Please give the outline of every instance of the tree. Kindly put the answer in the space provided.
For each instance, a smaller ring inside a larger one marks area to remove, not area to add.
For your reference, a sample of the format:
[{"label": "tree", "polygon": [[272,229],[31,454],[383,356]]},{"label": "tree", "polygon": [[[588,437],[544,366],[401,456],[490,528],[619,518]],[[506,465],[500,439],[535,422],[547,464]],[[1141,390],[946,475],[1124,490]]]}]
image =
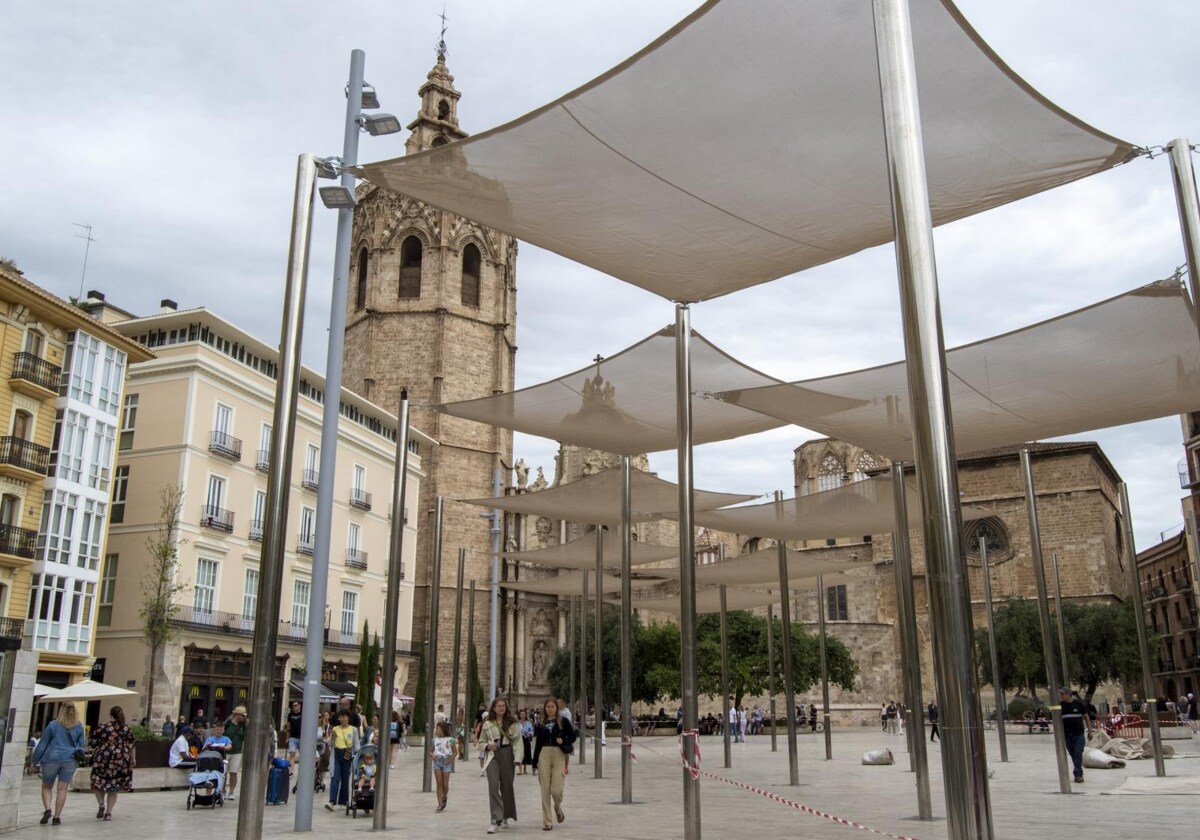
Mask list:
[{"label": "tree", "polygon": [[364,724],[369,726],[377,711],[374,696],[380,669],[380,655],[378,635],[372,641],[367,620],[364,619],[360,643],[355,702],[363,708],[365,719]]},{"label": "tree", "polygon": [[[999,666],[999,684],[1002,690],[1016,689],[1025,693],[1037,700],[1037,687],[1046,685],[1044,659],[1042,653],[1040,623],[1036,602],[1029,599],[1010,598],[1001,607],[995,609],[993,618]],[[980,683],[993,684],[990,649],[986,627],[976,630],[976,662]]]},{"label": "tree", "polygon": [[464,713],[464,721],[469,725],[479,705],[485,703],[485,692],[480,678],[477,653],[475,644],[472,639],[468,645],[467,679],[466,690],[466,709]]},{"label": "tree", "polygon": [[139,611],[143,634],[149,647],[149,672],[146,695],[146,718],[152,722],[156,673],[162,669],[160,661],[166,646],[177,633],[176,619],[179,609],[176,596],[187,589],[187,584],[178,581],[178,550],[183,541],[178,535],[183,501],[183,488],[177,485],[166,485],[160,493],[159,521],[155,533],[146,539],[149,560],[142,578],[142,604]]},{"label": "tree", "polygon": [[412,730],[418,734],[424,733],[426,721],[426,690],[427,644],[422,643],[417,666],[418,672],[413,711]]},{"label": "tree", "polygon": [[[621,695],[620,650],[620,615],[617,609],[605,609],[601,618],[602,702],[607,705],[619,705]],[[633,702],[653,702],[657,696],[646,681],[646,662],[641,650],[642,627],[635,613],[631,633],[631,678]],[[548,673],[552,694],[566,698],[570,690],[570,649],[564,648],[558,651]],[[595,617],[590,614],[587,622],[576,621],[570,633],[577,650],[582,632],[584,644],[584,655],[590,674],[595,650]],[[589,686],[589,695],[584,702],[590,704],[595,686]]]}]

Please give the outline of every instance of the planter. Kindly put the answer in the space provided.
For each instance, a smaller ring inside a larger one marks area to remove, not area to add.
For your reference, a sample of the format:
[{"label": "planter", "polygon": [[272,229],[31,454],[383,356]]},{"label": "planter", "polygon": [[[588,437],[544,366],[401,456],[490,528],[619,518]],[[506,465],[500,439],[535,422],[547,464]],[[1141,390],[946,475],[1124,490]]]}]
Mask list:
[{"label": "planter", "polygon": [[167,767],[171,741],[137,741],[134,746],[134,756],[137,768]]}]

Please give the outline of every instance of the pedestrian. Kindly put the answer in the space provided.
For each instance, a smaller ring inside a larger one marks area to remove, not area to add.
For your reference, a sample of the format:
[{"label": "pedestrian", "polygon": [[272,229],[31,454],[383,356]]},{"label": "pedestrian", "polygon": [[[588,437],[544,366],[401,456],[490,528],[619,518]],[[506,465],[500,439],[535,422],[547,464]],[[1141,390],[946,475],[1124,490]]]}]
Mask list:
[{"label": "pedestrian", "polygon": [[435,736],[432,740],[431,755],[433,759],[433,773],[436,785],[437,799],[436,813],[444,812],[447,802],[450,776],[454,769],[454,764],[458,751],[457,739],[452,736],[449,722],[444,720],[435,724]]},{"label": "pedestrian", "polygon": [[173,740],[176,726],[175,722],[172,717],[168,715],[166,718],[162,727],[161,733],[163,738],[169,740]]},{"label": "pedestrian", "polygon": [[331,736],[331,779],[329,789],[329,800],[325,805],[326,810],[333,811],[335,805],[344,806],[348,804],[351,784],[350,773],[353,756],[359,749],[360,743],[358,730],[350,724],[350,710],[344,706],[338,710],[338,725],[333,728]]},{"label": "pedestrian", "polygon": [[517,820],[515,796],[513,789],[514,767],[521,758],[517,751],[523,749],[519,725],[503,697],[497,697],[493,701],[482,727],[480,741],[487,756],[484,769],[488,781],[490,814],[490,822],[487,833],[496,833],[497,829],[507,826],[508,820]]},{"label": "pedestrian", "polygon": [[403,725],[402,718],[397,710],[393,710],[391,714],[391,719],[389,725],[390,767],[394,769],[400,745],[401,732]]},{"label": "pedestrian", "polygon": [[1085,743],[1085,729],[1088,737],[1091,733],[1091,726],[1086,707],[1080,700],[1072,696],[1072,690],[1064,685],[1060,690],[1061,711],[1067,751],[1073,762],[1074,782],[1082,783],[1084,779],[1082,760]]},{"label": "pedestrian", "polygon": [[113,706],[110,711],[110,721],[96,728],[91,735],[90,744],[92,752],[91,787],[96,797],[99,807],[97,819],[110,820],[119,792],[132,792],[132,777],[135,764],[134,751],[134,737],[130,728],[126,725],[124,713],[120,706]]},{"label": "pedestrian", "polygon": [[927,713],[931,726],[930,742],[934,742],[940,740],[939,731],[939,711],[936,702],[931,701],[928,705],[927,709]]},{"label": "pedestrian", "polygon": [[303,722],[301,701],[292,701],[286,721],[287,734],[286,751],[288,760],[294,765],[298,757],[300,746]]},{"label": "pedestrian", "polygon": [[885,729],[889,735],[893,735],[898,734],[898,711],[895,702],[889,701],[885,708]]},{"label": "pedestrian", "polygon": [[192,747],[191,742],[193,731],[190,725],[185,724],[177,728],[177,736],[169,749],[168,760],[168,765],[173,768],[191,769],[195,766],[195,758],[191,752]]},{"label": "pedestrian", "polygon": [[224,733],[231,743],[227,753],[227,770],[228,778],[226,800],[235,800],[238,777],[241,772],[242,758],[246,733],[246,717],[247,711],[245,705],[236,706],[224,726]]},{"label": "pedestrian", "polygon": [[566,777],[569,773],[569,759],[574,750],[575,730],[555,698],[549,698],[543,703],[542,720],[535,732],[533,765],[538,776],[542,802],[543,831],[552,831],[551,810],[559,823],[566,819],[562,807]]},{"label": "pedestrian", "polygon": [[534,727],[526,710],[520,710],[518,717],[518,724],[521,734],[523,752],[522,759],[516,771],[521,775],[527,775],[529,767],[533,764],[532,752],[533,746]]},{"label": "pedestrian", "polygon": [[228,751],[232,746],[232,742],[224,733],[223,723],[218,721],[212,728],[211,733],[204,741],[201,751],[214,751],[219,753],[223,757],[228,755]]},{"label": "pedestrian", "polygon": [[887,731],[887,701],[881,704],[880,718],[882,731],[886,733]]},{"label": "pedestrian", "polygon": [[818,719],[817,721],[817,710],[814,702],[809,706],[809,712],[810,732],[814,734],[817,730]]},{"label": "pedestrian", "polygon": [[[75,706],[70,703],[63,703],[56,718],[47,725],[31,757],[32,764],[41,766],[42,785],[41,794],[44,810],[40,823],[44,825],[52,821],[54,825],[60,825],[62,811],[66,800],[68,788],[75,770],[84,756],[85,737],[83,725],[79,722]],[[51,802],[53,798],[53,813]]]},{"label": "pedestrian", "polygon": [[740,705],[737,708],[737,723],[740,743],[745,743],[747,731],[747,716],[744,707]]},{"label": "pedestrian", "polygon": [[205,714],[203,707],[198,707],[195,714],[192,719],[191,724],[194,730],[207,730],[210,724],[208,718]]},{"label": "pedestrian", "polygon": [[736,743],[738,739],[737,714],[737,710],[735,706],[731,704],[729,708],[726,722],[733,742]]}]

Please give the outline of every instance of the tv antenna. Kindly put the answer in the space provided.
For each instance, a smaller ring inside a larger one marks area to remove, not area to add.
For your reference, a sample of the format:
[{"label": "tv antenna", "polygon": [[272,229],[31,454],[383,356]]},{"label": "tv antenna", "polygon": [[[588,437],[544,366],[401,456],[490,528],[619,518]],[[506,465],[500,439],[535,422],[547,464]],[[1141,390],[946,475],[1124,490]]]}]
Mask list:
[{"label": "tv antenna", "polygon": [[444,4],[442,12],[439,16],[442,23],[440,33],[440,38],[437,47],[437,54],[444,57],[447,51],[447,46],[445,40],[445,35],[447,31],[447,23],[448,19],[445,13],[445,6]]},{"label": "tv antenna", "polygon": [[72,223],[73,226],[83,229],[85,234],[75,234],[74,237],[84,239],[86,243],[85,248],[85,253],[81,275],[81,282],[77,300],[82,300],[83,297],[88,257],[90,252],[90,244],[96,240],[92,236],[93,227],[89,224]]}]

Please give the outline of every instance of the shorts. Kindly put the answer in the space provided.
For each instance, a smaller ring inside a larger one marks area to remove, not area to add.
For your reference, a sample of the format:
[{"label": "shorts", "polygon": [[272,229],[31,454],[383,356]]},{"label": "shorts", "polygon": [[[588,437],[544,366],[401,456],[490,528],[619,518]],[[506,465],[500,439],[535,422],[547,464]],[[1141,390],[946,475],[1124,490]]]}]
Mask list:
[{"label": "shorts", "polygon": [[242,753],[237,753],[235,754],[230,754],[227,759],[227,772],[232,773],[241,773],[242,757]]},{"label": "shorts", "polygon": [[44,762],[41,766],[41,775],[43,784],[50,785],[57,781],[64,784],[69,784],[77,767],[77,763],[73,760],[54,762]]},{"label": "shorts", "polygon": [[448,773],[446,774],[453,772],[453,763],[449,761],[433,760],[433,769],[435,772]]},{"label": "shorts", "polygon": [[300,746],[300,738],[294,738],[288,737],[287,750],[290,753],[295,753],[299,752]]}]

